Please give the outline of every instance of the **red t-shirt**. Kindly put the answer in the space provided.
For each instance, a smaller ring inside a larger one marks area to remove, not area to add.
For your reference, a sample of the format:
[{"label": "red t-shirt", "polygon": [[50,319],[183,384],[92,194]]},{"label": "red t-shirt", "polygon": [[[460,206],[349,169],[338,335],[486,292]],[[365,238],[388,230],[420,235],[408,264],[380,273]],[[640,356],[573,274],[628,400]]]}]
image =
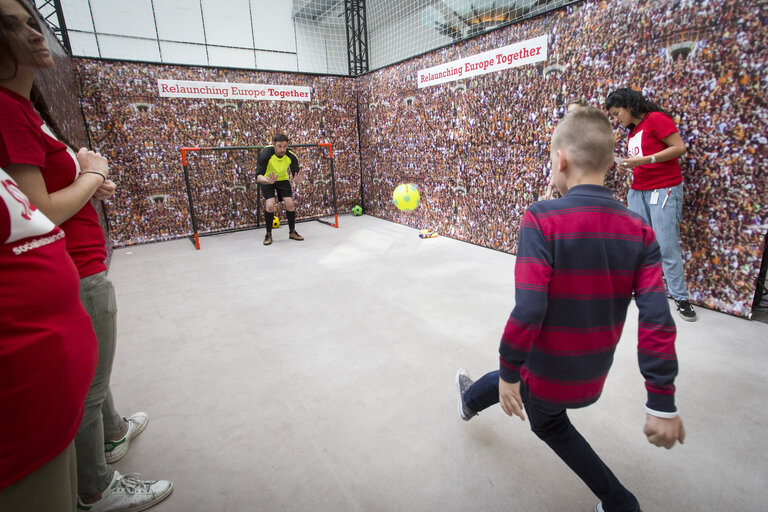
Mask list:
[{"label": "red t-shirt", "polygon": [[[672,119],[668,116],[660,112],[649,112],[628,135],[628,157],[653,155],[669,147],[662,139],[678,131]],[[671,160],[638,166],[634,168],[633,173],[634,178],[632,188],[636,190],[649,190],[673,187],[682,183],[682,174],[677,158]]]},{"label": "red t-shirt", "polygon": [[[55,137],[37,114],[29,100],[5,88],[0,87],[0,168],[12,164],[28,164],[40,168],[48,193],[53,193],[66,187],[76,179],[80,171],[74,152]],[[76,265],[81,279],[106,270],[106,250],[104,236],[95,210],[89,201],[77,212],[60,226],[66,234],[67,249]]]},{"label": "red t-shirt", "polygon": [[0,168],[0,419],[0,490],[23,478],[53,459],[72,442],[82,420],[85,398],[95,372],[97,360],[97,343],[90,318],[80,302],[78,273],[66,250],[65,233],[33,206],[8,175]]}]

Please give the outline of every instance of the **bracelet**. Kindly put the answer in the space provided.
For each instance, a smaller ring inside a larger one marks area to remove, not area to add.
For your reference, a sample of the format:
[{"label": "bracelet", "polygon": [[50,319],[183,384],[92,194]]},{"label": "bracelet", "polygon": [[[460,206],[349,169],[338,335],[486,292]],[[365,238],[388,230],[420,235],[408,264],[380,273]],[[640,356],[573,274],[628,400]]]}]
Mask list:
[{"label": "bracelet", "polygon": [[656,163],[656,156],[654,155],[653,154],[650,158],[650,162],[651,164]]},{"label": "bracelet", "polygon": [[653,410],[646,406],[645,409],[647,413],[651,415],[659,418],[668,419],[674,418],[678,416],[678,411],[672,412],[667,412],[657,411]]},{"label": "bracelet", "polygon": [[82,171],[80,175],[89,173],[99,175],[101,178],[102,176],[102,183],[104,183],[106,179],[106,176],[103,174],[99,172],[95,171]]}]

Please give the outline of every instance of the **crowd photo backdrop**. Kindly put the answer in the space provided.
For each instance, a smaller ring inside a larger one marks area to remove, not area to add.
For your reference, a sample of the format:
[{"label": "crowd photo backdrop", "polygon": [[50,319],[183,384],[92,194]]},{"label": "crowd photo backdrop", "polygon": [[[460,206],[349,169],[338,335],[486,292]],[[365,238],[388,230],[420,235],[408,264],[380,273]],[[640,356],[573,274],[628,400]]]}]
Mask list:
[{"label": "crowd photo backdrop", "polygon": [[[113,242],[118,246],[187,237],[192,231],[180,149],[184,147],[232,147],[269,145],[274,133],[285,133],[294,144],[331,143],[339,212],[347,212],[360,202],[359,156],[354,78],[263,72],[75,59],[75,65],[80,79],[83,108],[93,147],[109,159],[112,169],[109,176],[118,184],[118,191],[107,210]],[[190,182],[199,233],[207,233],[256,227],[258,202],[255,172],[259,150],[233,150],[187,153]],[[223,98],[161,97],[158,80],[309,87],[312,101],[275,101]],[[294,150],[308,179],[294,190],[298,219],[331,215],[328,149],[301,148]]]},{"label": "crowd photo backdrop", "polygon": [[[527,206],[540,198],[549,179],[549,140],[570,99],[583,96],[592,106],[603,107],[606,95],[619,87],[633,87],[672,113],[689,152],[681,159],[685,190],[681,238],[691,302],[738,316],[750,315],[768,222],[765,206],[768,183],[762,164],[768,152],[765,97],[768,3],[730,0],[587,0],[355,78],[80,59],[74,59],[86,124],[94,148],[109,158],[118,192],[107,204],[110,233],[116,246],[179,238],[192,232],[179,149],[190,146],[248,146],[268,144],[273,132],[285,132],[294,143],[330,142],[333,146],[339,214],[361,203],[367,214],[471,243],[514,254],[520,221]],[[232,151],[205,158],[189,157],[194,170],[195,208],[203,233],[256,226],[255,154]],[[541,36],[547,37],[547,57],[543,61],[419,89],[418,71]],[[300,86],[311,89],[311,102],[160,97],[158,79]],[[327,210],[325,184],[308,181],[296,190],[299,219]],[[392,192],[399,183],[414,183],[421,189],[422,205],[413,213],[399,212],[392,202]],[[610,171],[607,184],[624,202],[632,174]],[[310,177],[325,172],[317,155],[299,148],[296,152]],[[616,125],[616,155],[626,156],[626,132]]]},{"label": "crowd photo backdrop", "polygon": [[[620,1],[586,1],[383,69],[360,78],[361,161],[367,213],[417,228],[430,228],[442,235],[515,254],[519,224],[526,207],[541,197],[549,179],[549,141],[569,99],[582,98],[601,109],[609,92],[621,87],[634,87],[672,113],[689,152],[679,160],[683,169],[685,196],[681,236],[687,282],[693,303],[741,316],[750,314],[768,226],[768,179],[761,165],[768,153],[766,134],[767,109],[765,96],[768,2],[747,3],[734,0],[685,0],[663,1],[624,0]],[[417,82],[421,70],[541,36],[547,36],[548,56],[546,61],[420,89]],[[390,201],[393,188],[404,181],[420,186],[423,206],[413,213],[399,212]],[[606,183],[624,203],[631,181],[631,174],[612,170]],[[616,155],[626,157],[626,131],[616,123]]]}]

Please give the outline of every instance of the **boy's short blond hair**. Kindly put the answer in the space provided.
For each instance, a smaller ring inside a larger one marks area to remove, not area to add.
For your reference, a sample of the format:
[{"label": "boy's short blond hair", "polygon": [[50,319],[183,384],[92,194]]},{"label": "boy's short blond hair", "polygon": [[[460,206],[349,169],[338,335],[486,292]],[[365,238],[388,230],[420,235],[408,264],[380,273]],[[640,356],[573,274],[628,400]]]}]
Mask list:
[{"label": "boy's short blond hair", "polygon": [[551,147],[553,152],[562,149],[566,150],[570,162],[577,168],[583,171],[604,173],[612,166],[614,159],[614,138],[612,126],[606,114],[599,109],[589,106],[574,109],[564,117],[557,126],[552,138]]},{"label": "boy's short blond hair", "polygon": [[589,106],[589,104],[587,100],[581,97],[577,97],[569,100],[566,104],[566,108],[570,107],[572,105],[578,105],[579,107],[588,106]]}]

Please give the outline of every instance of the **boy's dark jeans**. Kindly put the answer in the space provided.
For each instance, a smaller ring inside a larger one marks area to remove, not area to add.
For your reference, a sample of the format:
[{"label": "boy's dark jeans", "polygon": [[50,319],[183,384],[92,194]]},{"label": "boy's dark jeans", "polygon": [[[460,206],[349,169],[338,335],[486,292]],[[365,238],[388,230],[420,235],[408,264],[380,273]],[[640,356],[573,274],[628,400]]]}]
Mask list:
[{"label": "boy's dark jeans", "polygon": [[[564,408],[551,407],[531,402],[527,386],[522,381],[520,390],[527,417],[532,431],[550,447],[585,483],[602,502],[605,512],[639,512],[640,508],[637,499],[620,482],[571,423]],[[499,402],[499,393],[498,389],[499,371],[494,371],[485,375],[474,383],[465,394],[464,400],[467,406],[475,412],[479,412]]]}]

